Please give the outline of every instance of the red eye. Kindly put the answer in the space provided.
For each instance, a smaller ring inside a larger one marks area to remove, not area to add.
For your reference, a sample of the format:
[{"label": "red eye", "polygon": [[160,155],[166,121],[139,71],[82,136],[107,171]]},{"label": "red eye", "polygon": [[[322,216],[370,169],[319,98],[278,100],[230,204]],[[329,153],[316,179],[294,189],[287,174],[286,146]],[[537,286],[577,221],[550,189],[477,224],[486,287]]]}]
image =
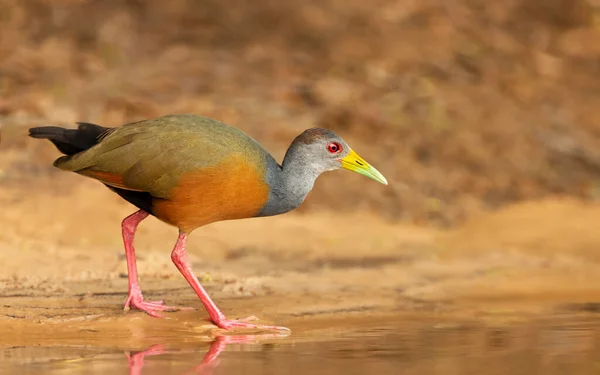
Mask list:
[{"label": "red eye", "polygon": [[333,143],[328,144],[328,146],[327,147],[329,152],[333,154],[338,153],[342,150],[342,146],[338,143],[333,142]]}]

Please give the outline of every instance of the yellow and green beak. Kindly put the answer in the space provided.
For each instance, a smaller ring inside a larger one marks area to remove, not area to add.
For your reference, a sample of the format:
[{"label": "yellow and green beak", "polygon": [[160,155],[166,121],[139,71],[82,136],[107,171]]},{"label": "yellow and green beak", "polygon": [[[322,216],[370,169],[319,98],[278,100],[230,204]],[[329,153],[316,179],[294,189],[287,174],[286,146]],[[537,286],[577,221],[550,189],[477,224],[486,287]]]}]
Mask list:
[{"label": "yellow and green beak", "polygon": [[389,185],[386,179],[378,170],[373,167],[355,152],[351,149],[349,154],[340,160],[343,168],[352,171],[356,172],[379,182],[385,185]]}]

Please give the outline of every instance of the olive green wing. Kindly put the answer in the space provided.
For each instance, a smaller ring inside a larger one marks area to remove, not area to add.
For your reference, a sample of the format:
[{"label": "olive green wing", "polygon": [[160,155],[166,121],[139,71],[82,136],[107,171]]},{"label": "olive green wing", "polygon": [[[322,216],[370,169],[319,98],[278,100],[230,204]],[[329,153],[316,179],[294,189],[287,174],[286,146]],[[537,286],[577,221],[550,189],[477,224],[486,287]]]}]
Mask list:
[{"label": "olive green wing", "polygon": [[187,172],[215,165],[234,150],[240,147],[245,148],[247,141],[240,142],[234,134],[228,134],[232,129],[219,124],[178,121],[165,121],[149,120],[116,128],[102,138],[98,144],[87,150],[78,154],[59,158],[54,165],[61,169],[75,172],[98,180],[110,186],[126,190],[146,192],[157,198],[168,198],[170,192],[177,184],[180,177]]}]

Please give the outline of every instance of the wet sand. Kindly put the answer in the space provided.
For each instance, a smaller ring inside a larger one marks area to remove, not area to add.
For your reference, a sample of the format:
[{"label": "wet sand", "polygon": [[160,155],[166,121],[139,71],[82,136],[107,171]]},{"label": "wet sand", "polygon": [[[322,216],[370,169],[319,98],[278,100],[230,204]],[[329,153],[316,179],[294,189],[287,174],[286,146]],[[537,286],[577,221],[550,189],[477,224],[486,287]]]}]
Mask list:
[{"label": "wet sand", "polygon": [[[600,205],[565,199],[555,199],[521,204],[476,217],[457,228],[446,230],[386,221],[371,214],[297,213],[276,217],[217,223],[192,233],[189,250],[194,270],[225,315],[232,318],[259,317],[260,322],[288,326],[293,332],[286,338],[264,337],[253,347],[252,340],[232,343],[239,350],[245,346],[262,352],[276,341],[285,347],[283,358],[299,355],[295,345],[328,345],[329,355],[335,356],[334,342],[351,333],[358,338],[349,356],[360,355],[372,336],[386,331],[396,339],[418,328],[479,324],[484,331],[496,327],[526,327],[539,319],[560,318],[569,321],[585,320],[595,333],[596,310],[600,309],[600,288],[597,281],[600,235],[595,224],[600,220]],[[132,370],[122,352],[146,350],[159,344],[155,358],[167,358],[185,367],[201,360],[216,337],[223,333],[207,321],[207,314],[169,259],[177,231],[152,218],[141,224],[136,240],[141,286],[147,299],[164,299],[167,304],[196,307],[194,311],[165,312],[166,319],[154,319],[138,311],[122,311],[127,289],[126,268],[120,235],[120,222],[133,208],[96,183],[65,174],[60,180],[50,181],[47,190],[7,188],[0,192],[0,221],[5,225],[0,235],[0,333],[0,349],[9,373],[38,370],[40,361],[49,366],[44,373],[77,372],[75,362],[84,373],[105,371],[89,367],[107,355],[106,366],[120,366]],[[401,364],[380,362],[382,374]],[[234,368],[256,358],[229,362]],[[444,346],[445,350],[458,350],[463,347]]]},{"label": "wet sand", "polygon": [[[55,332],[45,329],[22,342],[32,342],[51,333],[53,340],[37,345],[17,345],[0,349],[0,372],[26,374],[87,374],[91,373],[168,374],[230,374],[234,373],[347,374],[378,373],[383,374],[484,374],[556,373],[587,374],[597,371],[597,354],[600,349],[600,325],[596,316],[583,313],[546,316],[508,322],[495,322],[461,318],[450,319],[432,315],[383,317],[378,315],[375,320],[364,317],[317,319],[309,324],[292,319],[286,322],[296,330],[294,335],[282,338],[265,335],[253,336],[232,335],[209,338],[200,330],[194,330],[195,316],[180,315],[175,321],[177,328],[163,320],[158,323],[147,324],[141,319],[114,319],[112,324],[80,324],[78,333],[65,331],[65,325]],[[128,334],[122,333],[127,326]]]}]

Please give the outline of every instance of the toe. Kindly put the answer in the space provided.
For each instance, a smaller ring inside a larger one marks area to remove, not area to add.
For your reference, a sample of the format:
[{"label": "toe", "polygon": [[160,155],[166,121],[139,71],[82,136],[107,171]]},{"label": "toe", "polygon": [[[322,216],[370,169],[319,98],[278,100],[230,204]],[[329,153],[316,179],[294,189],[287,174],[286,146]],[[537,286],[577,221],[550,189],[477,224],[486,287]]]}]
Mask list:
[{"label": "toe", "polygon": [[[292,331],[285,327],[275,326],[261,325],[249,323],[245,322],[244,320],[226,320],[221,322],[217,322],[216,325],[220,328],[230,330],[234,328],[249,329],[256,330],[277,331],[286,333]],[[250,320],[256,320],[255,318]]]},{"label": "toe", "polygon": [[164,316],[163,316],[156,311],[149,308],[137,308],[145,312],[152,317],[157,318],[164,318]]},{"label": "toe", "polygon": [[144,301],[142,297],[138,298],[135,296],[129,296],[123,310],[128,311],[131,307],[145,312],[152,317],[163,318],[163,317],[159,312],[167,311],[169,312],[181,310],[196,310],[193,308],[164,305],[162,300]]}]

